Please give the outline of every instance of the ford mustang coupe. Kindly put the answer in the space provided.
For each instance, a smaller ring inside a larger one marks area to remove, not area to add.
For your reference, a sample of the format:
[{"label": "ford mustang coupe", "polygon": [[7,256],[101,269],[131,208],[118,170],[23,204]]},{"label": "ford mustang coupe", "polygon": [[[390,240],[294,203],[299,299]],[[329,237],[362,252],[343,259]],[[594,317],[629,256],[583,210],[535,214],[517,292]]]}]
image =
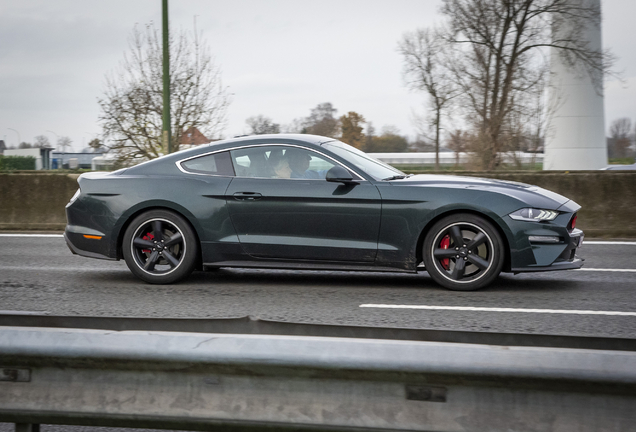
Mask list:
[{"label": "ford mustang coupe", "polygon": [[181,151],[111,173],[85,173],[78,178],[79,189],[67,206],[66,242],[73,253],[88,257],[115,260],[124,259],[132,273],[148,283],[167,284],[182,280],[195,269],[227,267],[404,272],[426,271],[436,283],[453,290],[475,290],[489,285],[502,271],[517,273],[581,268],[582,260],[574,256],[583,239],[583,232],[575,227],[579,205],[567,198],[535,186],[496,180],[451,176],[405,174],[340,141],[319,136],[282,134],[239,137]]}]

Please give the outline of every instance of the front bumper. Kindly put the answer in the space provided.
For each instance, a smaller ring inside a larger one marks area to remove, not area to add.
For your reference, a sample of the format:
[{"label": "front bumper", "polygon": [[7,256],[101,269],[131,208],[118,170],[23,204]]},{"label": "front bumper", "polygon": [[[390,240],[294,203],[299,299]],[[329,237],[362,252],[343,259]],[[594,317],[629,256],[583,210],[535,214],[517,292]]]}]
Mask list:
[{"label": "front bumper", "polygon": [[578,269],[583,266],[584,259],[577,257],[576,253],[578,249],[582,245],[584,237],[584,232],[578,229],[573,229],[566,237],[562,237],[562,241],[558,244],[551,244],[533,243],[532,248],[536,263],[521,267],[515,267],[511,268],[511,272],[515,273],[528,272],[535,272],[565,270]]}]

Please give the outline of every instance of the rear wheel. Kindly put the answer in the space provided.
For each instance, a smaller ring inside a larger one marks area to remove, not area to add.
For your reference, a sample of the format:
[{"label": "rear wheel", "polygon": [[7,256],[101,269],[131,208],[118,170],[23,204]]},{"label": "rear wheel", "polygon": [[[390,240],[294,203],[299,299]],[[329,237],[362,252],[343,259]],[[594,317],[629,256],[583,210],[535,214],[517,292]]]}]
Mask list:
[{"label": "rear wheel", "polygon": [[188,276],[195,269],[198,246],[196,238],[192,229],[185,219],[175,213],[164,210],[153,210],[143,213],[134,219],[126,231],[123,239],[122,252],[127,265],[134,275],[147,282],[157,284],[167,284],[176,282]]},{"label": "rear wheel", "polygon": [[439,284],[452,290],[465,291],[475,290],[491,284],[501,272],[505,256],[503,243],[499,234],[492,224],[479,216],[468,214],[455,214],[444,218],[437,222],[429,231],[425,238],[423,249],[424,264],[429,275]]}]

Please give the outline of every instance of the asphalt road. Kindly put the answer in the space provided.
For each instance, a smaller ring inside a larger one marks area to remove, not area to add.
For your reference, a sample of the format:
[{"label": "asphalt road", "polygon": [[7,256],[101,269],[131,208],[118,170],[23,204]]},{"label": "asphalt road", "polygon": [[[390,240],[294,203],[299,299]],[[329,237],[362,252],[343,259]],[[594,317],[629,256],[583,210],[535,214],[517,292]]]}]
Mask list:
[{"label": "asphalt road", "polygon": [[[250,315],[262,318],[295,322],[484,331],[636,338],[636,242],[617,244],[585,243],[579,254],[586,259],[585,270],[514,275],[504,274],[489,288],[475,292],[452,292],[437,286],[425,272],[415,275],[397,274],[223,269],[211,272],[197,272],[184,282],[169,286],[148,285],[134,278],[124,263],[90,259],[72,255],[61,237],[8,237],[0,234],[0,310],[45,312],[58,315],[167,317],[201,317],[218,318]],[[475,307],[484,309],[472,310],[443,309],[450,307]],[[413,306],[433,309],[408,309]],[[372,305],[389,305],[381,308]]]},{"label": "asphalt road", "polygon": [[[294,322],[509,332],[636,338],[636,242],[617,244],[585,243],[579,254],[586,259],[586,270],[513,275],[504,274],[490,287],[481,291],[462,293],[448,291],[434,284],[425,272],[418,275],[299,271],[276,271],[224,269],[212,272],[197,272],[184,282],[170,286],[155,286],[142,283],[132,276],[124,263],[96,260],[72,255],[61,237],[8,237],[0,235],[0,311],[27,311],[66,315],[169,317],[237,317],[250,315],[262,318]],[[41,425],[41,432],[124,432],[130,429],[53,425]],[[0,432],[14,431],[14,424],[0,423]],[[472,307],[478,310],[449,310],[444,307]],[[407,309],[414,306],[435,309]]]}]

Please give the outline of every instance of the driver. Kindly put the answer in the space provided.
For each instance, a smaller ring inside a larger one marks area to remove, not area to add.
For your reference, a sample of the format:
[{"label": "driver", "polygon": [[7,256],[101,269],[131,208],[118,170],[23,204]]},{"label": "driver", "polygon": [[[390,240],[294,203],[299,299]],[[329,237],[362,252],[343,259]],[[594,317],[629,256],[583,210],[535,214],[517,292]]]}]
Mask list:
[{"label": "driver", "polygon": [[308,169],[310,164],[311,158],[310,154],[307,152],[302,150],[290,149],[285,154],[288,160],[289,166],[291,169],[291,178],[323,179],[326,177],[326,170],[317,171]]}]

